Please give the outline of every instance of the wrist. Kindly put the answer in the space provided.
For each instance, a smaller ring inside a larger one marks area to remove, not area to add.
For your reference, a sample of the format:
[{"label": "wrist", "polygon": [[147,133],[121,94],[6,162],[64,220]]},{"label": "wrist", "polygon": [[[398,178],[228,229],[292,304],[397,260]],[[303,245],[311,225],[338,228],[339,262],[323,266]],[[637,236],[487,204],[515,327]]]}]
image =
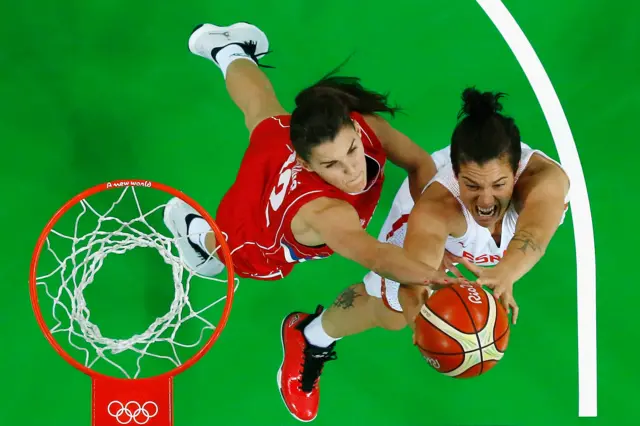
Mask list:
[{"label": "wrist", "polygon": [[501,260],[494,268],[496,273],[505,281],[509,282],[514,283],[520,279],[527,271],[520,271],[519,265],[507,261]]}]

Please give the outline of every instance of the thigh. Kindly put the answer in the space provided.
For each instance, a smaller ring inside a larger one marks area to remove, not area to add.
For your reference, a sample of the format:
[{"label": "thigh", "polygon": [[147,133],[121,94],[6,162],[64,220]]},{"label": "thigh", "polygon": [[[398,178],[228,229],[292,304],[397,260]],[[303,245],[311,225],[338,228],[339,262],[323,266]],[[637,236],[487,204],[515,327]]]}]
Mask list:
[{"label": "thigh", "polygon": [[253,134],[257,127],[264,121],[274,117],[288,115],[288,112],[276,101],[272,103],[259,104],[245,112],[245,124],[250,133]]},{"label": "thigh", "polygon": [[277,115],[287,114],[281,105],[269,80],[265,74],[252,61],[239,60],[233,62],[229,69],[226,81],[227,91],[234,102],[243,113],[245,118],[245,123],[250,133],[266,118]]},{"label": "thigh", "polygon": [[405,315],[397,310],[392,308],[384,298],[378,298],[370,297],[370,304],[373,314],[377,321],[377,325],[388,330],[403,330],[407,325],[407,321]]}]

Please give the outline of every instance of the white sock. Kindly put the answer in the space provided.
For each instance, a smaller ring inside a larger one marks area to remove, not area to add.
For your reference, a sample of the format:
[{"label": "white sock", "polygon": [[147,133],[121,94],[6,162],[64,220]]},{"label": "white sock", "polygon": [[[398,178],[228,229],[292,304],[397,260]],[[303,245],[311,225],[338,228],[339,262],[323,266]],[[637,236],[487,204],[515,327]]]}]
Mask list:
[{"label": "white sock", "polygon": [[207,221],[202,218],[194,218],[190,223],[187,231],[188,237],[191,242],[200,246],[205,252],[210,253],[206,246],[205,240],[207,233],[213,231],[207,222]]},{"label": "white sock", "polygon": [[245,59],[255,63],[251,57],[247,54],[244,51],[238,44],[232,44],[225,47],[219,51],[216,55],[214,59],[219,65],[225,79],[226,79],[227,70],[229,66],[234,60],[241,59]]},{"label": "white sock", "polygon": [[324,315],[324,311],[320,315],[310,322],[305,328],[303,332],[307,340],[311,345],[323,348],[330,346],[334,342],[341,338],[334,338],[328,335],[324,329],[322,325],[322,316]]}]

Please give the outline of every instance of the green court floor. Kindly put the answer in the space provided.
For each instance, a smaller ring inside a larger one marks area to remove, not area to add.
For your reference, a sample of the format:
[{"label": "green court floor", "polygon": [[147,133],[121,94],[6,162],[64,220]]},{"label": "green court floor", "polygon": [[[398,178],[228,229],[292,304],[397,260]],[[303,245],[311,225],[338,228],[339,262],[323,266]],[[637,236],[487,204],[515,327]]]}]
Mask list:
[{"label": "green court floor", "polygon": [[[640,392],[637,362],[639,346],[635,303],[640,298],[632,248],[639,235],[631,221],[637,209],[638,143],[635,130],[640,94],[640,31],[637,26],[638,3],[629,0],[610,4],[594,0],[504,1],[538,55],[563,107],[546,116],[520,63],[481,6],[473,0],[313,1],[178,2],[51,2],[30,0],[3,4],[0,14],[0,170],[5,198],[1,209],[3,309],[0,316],[2,385],[0,393],[0,426],[89,426],[91,417],[90,379],[61,360],[42,336],[31,310],[28,288],[29,259],[42,227],[65,201],[88,187],[114,179],[150,179],[182,190],[212,213],[234,177],[248,140],[242,117],[227,96],[220,71],[214,65],[189,53],[185,44],[193,26],[204,21],[223,24],[249,20],[268,34],[273,52],[262,61],[277,68],[266,70],[285,108],[292,108],[294,95],[355,52],[343,73],[362,77],[366,86],[386,92],[406,110],[392,123],[430,152],[446,146],[455,124],[462,90],[467,86],[509,93],[505,111],[516,118],[524,141],[559,159],[556,144],[548,120],[560,120],[563,109],[575,142],[586,181],[594,227],[597,268],[597,418],[579,418],[577,278],[573,207],[540,264],[515,287],[521,311],[504,360],[484,377],[461,381],[436,374],[410,344],[410,332],[373,331],[340,341],[337,361],[327,363],[322,381],[322,404],[314,425],[451,425],[635,425],[638,421],[633,411]],[[276,373],[281,361],[279,330],[282,318],[292,310],[313,310],[318,303],[330,304],[343,287],[361,280],[366,270],[337,256],[301,265],[281,282],[241,281],[227,326],[216,345],[198,364],[175,379],[175,426],[298,425],[286,410],[277,389]],[[137,333],[168,309],[173,293],[170,268],[155,255],[143,250],[109,259],[86,294],[94,322],[116,337]],[[383,195],[369,230],[376,236],[404,174],[390,164]],[[210,284],[216,296],[224,294],[221,285]]]}]

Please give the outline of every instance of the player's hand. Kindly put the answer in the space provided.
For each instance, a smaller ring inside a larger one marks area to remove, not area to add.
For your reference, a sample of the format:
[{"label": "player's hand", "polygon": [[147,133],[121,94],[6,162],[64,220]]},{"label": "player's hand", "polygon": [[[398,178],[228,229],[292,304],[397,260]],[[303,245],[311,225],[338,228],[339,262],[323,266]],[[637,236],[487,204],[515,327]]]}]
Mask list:
[{"label": "player's hand", "polygon": [[455,265],[461,263],[460,258],[450,253],[449,251],[445,250],[442,262],[440,269],[446,273],[447,271],[452,273],[455,276],[461,278],[464,276],[462,274]]},{"label": "player's hand", "polygon": [[511,308],[512,318],[512,323],[515,325],[517,321],[519,310],[519,308],[513,296],[513,291],[514,281],[505,274],[498,268],[495,267],[493,268],[483,268],[479,277],[476,283],[487,287],[493,290],[493,294],[501,303],[507,312],[508,313]]},{"label": "player's hand", "polygon": [[459,257],[445,250],[441,267],[440,269],[446,272],[446,269],[455,275],[455,276],[460,278],[464,278],[463,274],[459,270],[455,264],[462,264],[470,272],[478,278],[482,272],[482,267],[480,267],[471,262],[467,259],[463,257]]},{"label": "player's hand", "polygon": [[415,325],[416,317],[420,314],[420,310],[427,302],[427,300],[433,292],[429,287],[410,287],[401,289],[401,291],[409,291],[410,296],[403,300],[410,301],[410,304],[406,306],[402,304],[403,313],[412,332],[412,344],[416,346]]},{"label": "player's hand", "polygon": [[469,280],[460,275],[461,276],[452,277],[442,270],[434,270],[427,278],[423,284],[425,286],[431,287],[434,290],[438,289],[442,287],[457,284],[470,284]]},{"label": "player's hand", "polygon": [[[451,271],[452,270],[448,268],[455,276],[456,277],[449,276],[442,265],[441,265],[439,270],[434,270],[433,272],[434,274],[432,278],[426,281],[424,285],[428,287],[431,291],[435,291],[451,285],[458,284],[470,284],[470,281],[464,277],[456,267],[454,266],[455,271]],[[445,251],[445,257],[447,252],[454,258],[457,258],[449,252]]]}]

